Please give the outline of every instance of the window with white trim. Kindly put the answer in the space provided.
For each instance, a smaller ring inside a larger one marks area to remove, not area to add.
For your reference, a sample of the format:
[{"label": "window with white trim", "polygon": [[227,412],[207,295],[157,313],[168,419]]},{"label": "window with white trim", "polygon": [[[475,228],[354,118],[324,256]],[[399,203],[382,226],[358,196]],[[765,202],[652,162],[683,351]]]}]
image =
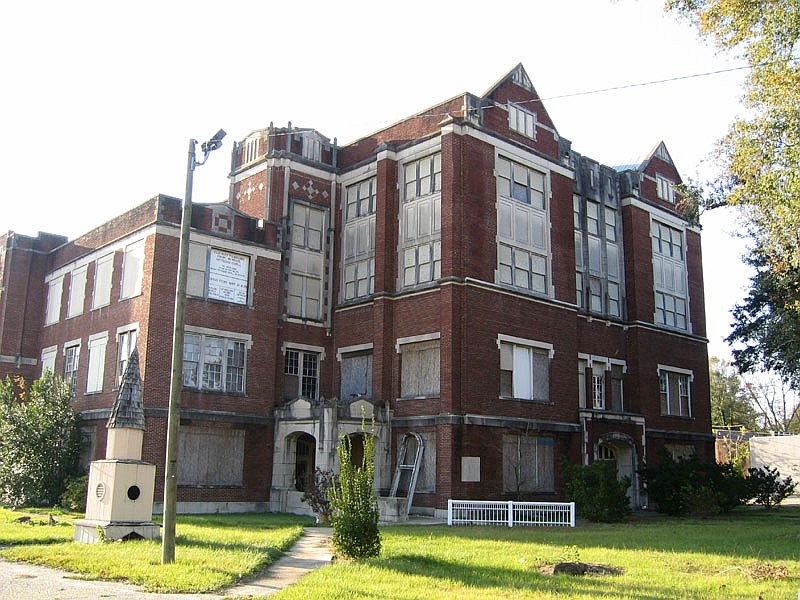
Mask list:
[{"label": "window with white trim", "polygon": [[80,342],[71,342],[65,345],[64,352],[65,361],[64,366],[64,380],[68,385],[71,396],[75,396],[77,385],[77,377],[79,364]]},{"label": "window with white trim", "polygon": [[105,362],[106,350],[108,338],[108,332],[103,332],[89,337],[87,346],[89,353],[86,394],[101,392],[103,388],[103,382]]},{"label": "window with white trim", "polygon": [[686,372],[672,371],[666,368],[661,367],[658,372],[659,376],[659,386],[661,410],[661,414],[664,415],[688,417],[692,417],[691,392],[691,383],[692,377],[690,373]]},{"label": "window with white trim", "polygon": [[317,400],[319,391],[320,354],[315,351],[289,348],[285,350],[284,359],[284,398],[291,399],[301,397],[310,400]]},{"label": "window with white trim", "polygon": [[575,194],[573,198],[573,208],[575,240],[576,286],[576,301],[579,307],[593,313],[621,318],[623,309],[622,286],[622,275],[623,271],[618,210]]},{"label": "window with white trim", "polygon": [[251,256],[229,251],[195,242],[190,242],[189,249],[187,280],[187,295],[245,305],[248,303],[249,291]]},{"label": "window with white trim", "polygon": [[308,132],[302,134],[302,157],[319,162],[321,160],[322,146],[322,142],[316,133]]},{"label": "window with white trim", "polygon": [[63,285],[63,275],[52,280],[48,284],[48,292],[45,319],[45,325],[53,324],[59,321],[60,317],[61,304]]},{"label": "window with white trim", "polygon": [[498,239],[498,260],[497,279],[500,283],[543,294],[548,291],[549,233],[546,196],[546,174],[498,156],[496,164],[496,174],[498,190],[498,219],[497,223]]},{"label": "window with white trim", "polygon": [[509,127],[512,130],[536,141],[536,126],[537,120],[536,113],[509,102],[508,105]]},{"label": "window with white trim", "polygon": [[376,206],[376,176],[347,187],[345,193],[344,257],[342,291],[342,298],[346,300],[368,296],[374,293],[374,270]]},{"label": "window with white trim", "polygon": [[184,387],[238,394],[245,393],[246,369],[246,340],[195,333],[185,333],[184,338],[183,381]]},{"label": "window with white trim", "polygon": [[323,290],[323,257],[325,212],[323,209],[295,201],[292,208],[290,268],[287,290],[287,309],[290,316],[314,320],[322,320]]},{"label": "window with white trim", "polygon": [[499,341],[500,355],[500,397],[545,402],[549,402],[549,388],[550,350],[543,348],[505,341]]},{"label": "window with white trim", "polygon": [[116,376],[117,386],[120,385],[131,354],[136,347],[138,336],[138,329],[130,326],[117,330],[117,348],[116,371]]},{"label": "window with white trim", "polygon": [[657,197],[670,203],[674,204],[675,202],[674,182],[658,174],[656,175],[657,193]]},{"label": "window with white trim", "polygon": [[75,317],[83,313],[87,275],[87,264],[75,269],[71,272],[67,309],[67,318]]},{"label": "window with white trim", "polygon": [[141,294],[144,262],[144,240],[140,240],[127,245],[124,250],[123,267],[121,287],[120,299],[130,298]]},{"label": "window with white trim", "polygon": [[688,330],[687,306],[688,300],[683,232],[666,224],[653,220],[651,225],[655,294],[655,311],[654,320],[656,324],[682,330]]},{"label": "window with white trim", "polygon": [[114,253],[109,253],[97,259],[95,263],[95,268],[94,283],[92,299],[92,309],[96,309],[110,304],[112,282]]},{"label": "window with white trim", "polygon": [[623,378],[625,370],[625,364],[617,360],[613,361],[602,357],[594,357],[590,360],[586,358],[579,358],[578,365],[579,407],[614,412],[624,412],[623,386]]},{"label": "window with white trim", "polygon": [[57,345],[42,349],[41,358],[41,375],[43,376],[46,371],[55,372],[55,363],[57,352]]},{"label": "window with white trim", "polygon": [[437,153],[405,164],[403,168],[405,193],[401,210],[401,239],[400,262],[401,287],[409,287],[437,280],[441,277],[441,154]]},{"label": "window with white trim", "polygon": [[423,341],[399,344],[399,350],[401,357],[401,375],[400,398],[417,398],[438,397],[440,393],[440,339],[432,339]]}]

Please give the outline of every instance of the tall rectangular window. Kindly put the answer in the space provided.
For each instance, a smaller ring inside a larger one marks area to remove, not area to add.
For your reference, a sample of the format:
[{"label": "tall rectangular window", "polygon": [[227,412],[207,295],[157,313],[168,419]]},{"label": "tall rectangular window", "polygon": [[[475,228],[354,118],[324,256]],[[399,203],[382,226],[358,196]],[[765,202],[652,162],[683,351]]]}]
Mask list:
[{"label": "tall rectangular window", "polygon": [[653,220],[651,227],[655,292],[655,323],[677,329],[688,330],[688,319],[687,315],[688,297],[683,232],[666,224]]},{"label": "tall rectangular window", "polygon": [[75,269],[71,272],[67,311],[67,318],[69,318],[82,314],[84,305],[86,284],[87,280],[87,266],[85,265]]},{"label": "tall rectangular window", "polygon": [[103,332],[89,337],[87,346],[89,353],[86,394],[92,393],[101,392],[103,388],[103,383],[106,351],[108,336],[108,332]]},{"label": "tall rectangular window", "polygon": [[498,234],[497,261],[497,282],[542,294],[548,293],[549,245],[549,227],[547,209],[546,174],[498,156],[496,163],[496,173],[498,200],[497,230]]},{"label": "tall rectangular window", "polygon": [[290,268],[287,289],[287,310],[289,315],[312,320],[322,320],[324,261],[324,233],[325,213],[324,209],[294,201],[292,210]]},{"label": "tall rectangular window", "polygon": [[253,137],[245,140],[244,163],[252,162],[258,158],[259,152],[259,137]]},{"label": "tall rectangular window", "polygon": [[534,347],[521,344],[500,341],[500,397],[549,402],[549,385],[550,351],[544,348]]},{"label": "tall rectangular window", "polygon": [[576,294],[576,301],[579,307],[593,313],[615,317],[622,317],[622,254],[620,240],[621,235],[618,220],[618,213],[615,208],[575,195],[573,199],[573,208],[575,236]]},{"label": "tall rectangular window", "polygon": [[434,281],[441,278],[441,154],[437,153],[408,163],[403,166],[404,182],[404,193],[401,217],[400,283],[403,288]]},{"label": "tall rectangular window", "polygon": [[319,353],[307,350],[287,349],[284,356],[284,398],[291,399],[301,397],[311,400],[318,400],[319,376]]},{"label": "tall rectangular window", "polygon": [[687,372],[683,372],[671,371],[664,367],[659,367],[659,382],[661,406],[661,414],[666,415],[688,417],[692,417],[691,392],[691,374]]},{"label": "tall rectangular window", "polygon": [[183,375],[183,387],[237,394],[245,393],[246,371],[246,357],[247,341],[243,340],[195,333],[185,333],[184,338]]},{"label": "tall rectangular window", "polygon": [[109,253],[97,259],[95,266],[95,270],[94,285],[92,299],[92,309],[96,309],[109,304],[111,297],[111,293],[114,253]]},{"label": "tall rectangular window", "polygon": [[660,175],[656,175],[657,193],[658,198],[673,204],[675,203],[674,183],[670,180]]},{"label": "tall rectangular window", "polygon": [[376,202],[376,177],[346,187],[345,225],[344,230],[344,257],[342,291],[344,300],[348,300],[368,296],[374,293],[375,216]]},{"label": "tall rectangular window", "polygon": [[140,240],[126,246],[124,251],[122,281],[120,298],[124,299],[140,295],[142,290],[142,285],[144,261],[144,240]]},{"label": "tall rectangular window", "polygon": [[138,336],[138,329],[128,326],[128,329],[118,330],[117,337],[117,352],[116,373],[117,385],[120,386],[130,355],[136,347]]},{"label": "tall rectangular window", "polygon": [[401,357],[401,398],[413,398],[438,397],[440,393],[440,343],[437,339],[433,340],[403,344],[399,346]]},{"label": "tall rectangular window", "polygon": [[42,349],[41,358],[41,375],[43,376],[46,371],[55,372],[55,363],[57,352],[57,345]]},{"label": "tall rectangular window", "polygon": [[48,284],[48,291],[45,320],[45,325],[46,325],[58,322],[60,315],[63,284],[63,276],[51,280]]},{"label": "tall rectangular window", "polygon": [[64,351],[65,362],[64,365],[64,380],[67,384],[71,394],[74,398],[76,392],[78,368],[79,364],[80,344],[79,342],[77,343],[69,343],[65,346]]}]

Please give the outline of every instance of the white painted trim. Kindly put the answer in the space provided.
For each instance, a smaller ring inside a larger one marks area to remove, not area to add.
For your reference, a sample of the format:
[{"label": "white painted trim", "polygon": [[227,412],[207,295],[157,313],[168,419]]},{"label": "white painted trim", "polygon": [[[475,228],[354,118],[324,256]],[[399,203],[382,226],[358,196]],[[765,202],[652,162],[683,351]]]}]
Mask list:
[{"label": "white painted trim", "polygon": [[46,354],[52,353],[56,353],[57,351],[58,346],[57,345],[54,345],[43,348],[42,347],[41,354],[43,356]]},{"label": "white painted trim", "polygon": [[343,353],[344,354],[368,350],[373,350],[373,343],[366,343],[362,344],[341,347],[337,350],[336,355],[337,362],[341,362]]},{"label": "white painted trim", "polygon": [[436,136],[397,152],[396,159],[398,163],[412,162],[426,156],[437,152],[441,152],[441,135]]},{"label": "white painted trim", "polygon": [[585,360],[591,368],[592,363],[601,363],[606,365],[606,370],[610,371],[612,366],[621,366],[624,374],[627,373],[627,361],[620,359],[616,359],[603,356],[578,352],[578,360]]},{"label": "white painted trim", "polygon": [[133,322],[126,325],[119,326],[116,330],[116,334],[117,338],[122,334],[131,331],[135,330],[138,332],[140,327],[139,326],[139,322]]},{"label": "white painted trim", "polygon": [[493,146],[497,155],[498,152],[509,155],[514,156],[516,160],[533,164],[538,168],[557,173],[570,179],[574,179],[574,171],[557,162],[543,158],[539,155],[499,139],[473,127],[468,127],[468,135]]},{"label": "white painted trim", "polygon": [[[190,241],[198,244],[230,251],[234,253],[255,257],[261,257],[274,260],[281,260],[281,253],[275,250],[238,242],[229,239],[217,237],[209,234],[192,231],[190,234]],[[174,232],[179,234],[179,230]],[[159,233],[165,233],[160,230]]]},{"label": "white painted trim", "polygon": [[344,187],[350,186],[360,182],[360,181],[377,175],[377,161],[373,161],[356,169],[343,174],[339,177],[338,182]]},{"label": "white painted trim", "polygon": [[88,344],[90,347],[94,341],[103,340],[107,342],[109,335],[109,331],[99,332],[100,333],[93,334],[88,337]]},{"label": "white painted trim", "polygon": [[549,359],[554,358],[555,353],[553,344],[509,335],[500,333],[498,333],[497,340],[497,348],[500,349],[500,343],[504,342],[527,346],[549,351]]},{"label": "white painted trim", "polygon": [[626,197],[621,200],[621,206],[631,206],[647,212],[654,218],[676,228],[687,231],[692,231],[700,235],[701,231],[700,226],[691,225],[686,221],[662,208],[648,203],[640,199],[636,198]]},{"label": "white painted trim", "polygon": [[431,332],[433,333],[422,334],[411,336],[397,338],[395,345],[396,353],[400,353],[400,346],[402,345],[421,342],[428,341],[437,340],[441,338],[441,332]]},{"label": "white painted trim", "polygon": [[300,350],[312,352],[316,352],[320,354],[320,359],[324,360],[326,356],[325,349],[324,347],[299,343],[284,341],[281,348],[281,352],[284,356],[287,350]]},{"label": "white painted trim", "polygon": [[250,166],[239,172],[231,178],[231,183],[239,183],[244,180],[270,168],[288,167],[327,181],[334,182],[336,177],[335,173],[312,166],[289,157],[284,156],[279,158],[268,158]]},{"label": "white painted trim", "polygon": [[670,372],[686,375],[688,375],[691,381],[693,381],[694,374],[692,370],[691,370],[667,365],[659,364],[657,366],[657,372],[660,376],[661,371]]},{"label": "white painted trim", "polygon": [[210,328],[188,325],[184,326],[185,333],[203,335],[215,337],[220,337],[238,341],[242,341],[246,342],[246,348],[249,349],[252,347],[252,335],[247,333],[235,332]]},{"label": "white painted trim", "polygon": [[80,349],[82,342],[83,341],[79,338],[77,339],[71,340],[64,343],[63,346],[62,351],[62,355],[65,356],[66,350],[67,348],[76,346]]}]

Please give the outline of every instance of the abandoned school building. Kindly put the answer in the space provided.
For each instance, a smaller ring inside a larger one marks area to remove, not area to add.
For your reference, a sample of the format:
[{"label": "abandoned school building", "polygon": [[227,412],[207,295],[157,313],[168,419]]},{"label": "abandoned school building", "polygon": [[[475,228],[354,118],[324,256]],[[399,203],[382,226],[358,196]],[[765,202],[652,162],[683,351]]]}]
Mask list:
[{"label": "abandoned school building", "polygon": [[[305,477],[315,467],[334,468],[339,435],[352,435],[357,452],[363,414],[375,424],[377,489],[388,496],[399,462],[417,479],[409,503],[416,514],[442,514],[449,499],[563,499],[563,457],[576,464],[615,459],[620,476],[631,477],[630,498],[636,507],[647,503],[636,469],[664,446],[673,453],[713,457],[699,227],[680,215],[673,186],[682,180],[663,142],[638,164],[611,168],[577,153],[558,132],[521,64],[480,96],[465,93],[342,147],[311,128],[269,126],[255,131],[233,147],[228,201],[194,206],[189,259],[177,506],[180,512],[259,510],[308,512],[300,499]],[[36,378],[47,368],[69,381],[91,446],[86,461],[102,457],[109,414],[129,352],[138,345],[146,420],[143,459],[156,464],[156,511],[162,495],[181,200],[160,195],[74,240],[42,232],[36,237],[7,233],[0,249],[0,373]],[[408,497],[409,481],[395,494]]]}]

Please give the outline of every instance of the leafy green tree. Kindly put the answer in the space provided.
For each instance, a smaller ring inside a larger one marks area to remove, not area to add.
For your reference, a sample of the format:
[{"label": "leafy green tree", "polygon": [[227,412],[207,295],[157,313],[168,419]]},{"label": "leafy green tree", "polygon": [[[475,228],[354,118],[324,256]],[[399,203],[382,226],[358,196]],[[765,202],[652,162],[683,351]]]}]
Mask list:
[{"label": "leafy green tree", "polygon": [[712,426],[730,429],[742,429],[753,431],[757,430],[756,412],[750,402],[747,394],[743,387],[741,378],[736,370],[728,361],[712,356],[709,361],[710,375],[710,387]]},{"label": "leafy green tree", "polygon": [[374,432],[367,432],[362,423],[363,439],[363,457],[360,465],[353,465],[351,437],[345,436],[340,437],[337,453],[340,465],[339,475],[328,492],[331,511],[330,519],[333,530],[332,543],[336,551],[342,556],[355,559],[375,557],[381,553],[381,539],[378,527],[379,514],[376,494],[374,490],[375,465],[374,456]]},{"label": "leafy green tree", "polygon": [[67,384],[47,371],[41,379],[35,380],[27,390],[23,380],[7,378],[0,382],[0,503],[9,506],[55,506],[66,487],[67,480],[78,473],[78,460],[81,447],[79,419],[71,406],[71,393]]}]

